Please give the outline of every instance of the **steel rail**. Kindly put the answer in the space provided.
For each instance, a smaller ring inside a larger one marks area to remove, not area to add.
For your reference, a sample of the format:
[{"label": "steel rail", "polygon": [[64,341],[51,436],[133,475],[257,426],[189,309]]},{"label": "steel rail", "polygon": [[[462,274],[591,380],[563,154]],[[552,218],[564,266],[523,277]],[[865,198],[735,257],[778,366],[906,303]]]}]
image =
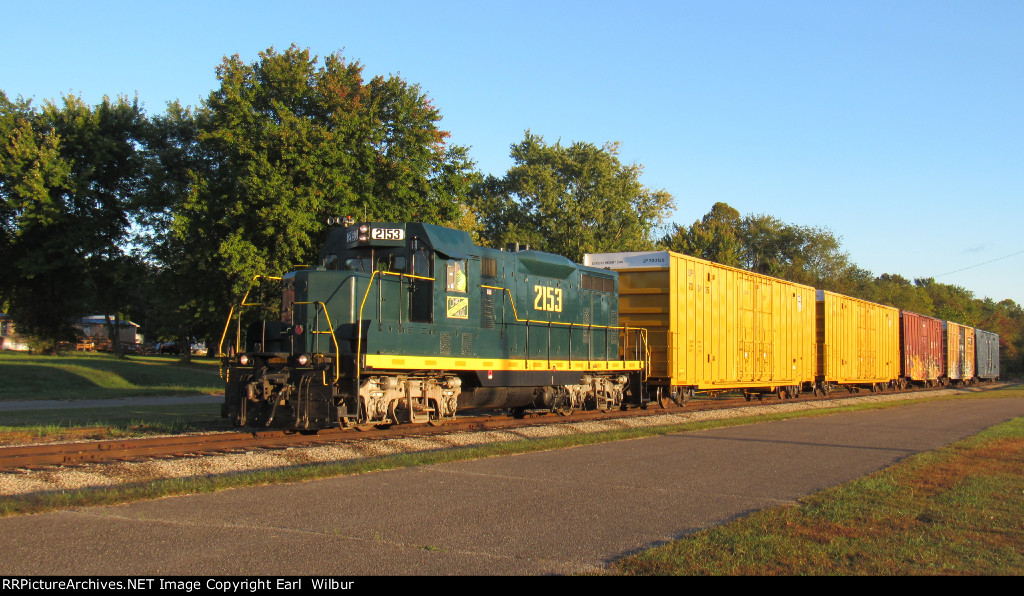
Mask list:
[{"label": "steel rail", "polygon": [[[360,432],[350,428],[324,429],[314,436],[285,430],[252,430],[144,438],[9,446],[0,448],[0,472],[44,466],[60,466],[130,460],[177,457],[199,454],[226,453],[268,448],[279,448],[345,442],[512,428],[545,424],[559,424],[675,413],[686,413],[780,403],[781,397],[751,402],[739,396],[734,398],[691,401],[684,406],[652,407],[630,407],[627,411],[615,410],[604,412],[595,410],[581,411],[565,416],[540,411],[521,419],[498,414],[464,416],[437,426],[426,424],[380,425],[360,428]],[[824,397],[806,393],[784,401],[788,403],[832,400],[873,395],[870,391],[859,392],[835,391]],[[881,394],[902,394],[936,390],[940,388],[915,387],[900,391],[884,390]]]}]

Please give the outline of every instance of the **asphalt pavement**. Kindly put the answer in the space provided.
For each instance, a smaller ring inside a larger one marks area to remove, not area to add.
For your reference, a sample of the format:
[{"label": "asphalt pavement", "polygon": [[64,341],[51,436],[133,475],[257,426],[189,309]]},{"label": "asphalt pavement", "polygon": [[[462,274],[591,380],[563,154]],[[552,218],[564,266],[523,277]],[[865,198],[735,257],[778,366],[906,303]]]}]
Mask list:
[{"label": "asphalt pavement", "polygon": [[527,575],[584,573],[600,570],[619,557],[761,509],[794,502],[804,496],[884,468],[912,454],[936,448],[1024,414],[1024,398],[935,401],[871,411],[836,414],[572,448],[281,485],[238,489],[106,507],[93,507],[0,519],[0,575],[302,575],[358,576],[373,575]]}]

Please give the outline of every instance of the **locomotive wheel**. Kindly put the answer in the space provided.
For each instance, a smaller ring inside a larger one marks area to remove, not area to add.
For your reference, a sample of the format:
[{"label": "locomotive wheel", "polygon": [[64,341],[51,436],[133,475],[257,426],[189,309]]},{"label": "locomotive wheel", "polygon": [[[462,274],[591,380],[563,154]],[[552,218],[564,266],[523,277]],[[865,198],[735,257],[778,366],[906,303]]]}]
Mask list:
[{"label": "locomotive wheel", "polygon": [[677,405],[682,406],[686,405],[695,395],[695,389],[691,388],[676,390],[671,395],[672,399]]},{"label": "locomotive wheel", "polygon": [[568,416],[572,414],[574,410],[570,399],[567,395],[556,399],[555,403],[552,407],[551,411],[561,416]]}]

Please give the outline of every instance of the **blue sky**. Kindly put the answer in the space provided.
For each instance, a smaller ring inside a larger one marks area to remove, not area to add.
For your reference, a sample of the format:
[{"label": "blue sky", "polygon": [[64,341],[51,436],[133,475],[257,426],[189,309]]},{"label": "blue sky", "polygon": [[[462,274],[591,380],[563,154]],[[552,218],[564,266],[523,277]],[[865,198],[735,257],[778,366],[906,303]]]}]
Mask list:
[{"label": "blue sky", "polygon": [[445,116],[442,125],[485,172],[501,176],[511,164],[509,149],[528,129],[550,141],[619,142],[622,161],[644,165],[643,183],[676,197],[675,222],[688,226],[721,200],[743,213],[766,213],[793,224],[831,228],[855,263],[872,272],[928,277],[967,288],[980,297],[1024,299],[1024,1],[778,0],[469,2],[452,1],[192,2],[0,2],[5,25],[0,41],[0,90],[40,101],[71,92],[94,104],[104,95],[137,94],[150,115],[161,113],[169,99],[196,106],[216,86],[215,67],[228,54],[253,62],[261,50],[295,44],[321,56],[338,51],[364,65],[366,76],[394,73],[421,86]]}]

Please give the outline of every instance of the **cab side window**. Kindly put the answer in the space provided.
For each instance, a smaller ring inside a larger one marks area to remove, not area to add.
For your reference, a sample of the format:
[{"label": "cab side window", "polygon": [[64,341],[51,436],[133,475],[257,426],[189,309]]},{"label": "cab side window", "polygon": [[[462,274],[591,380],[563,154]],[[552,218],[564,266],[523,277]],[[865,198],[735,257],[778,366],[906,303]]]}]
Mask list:
[{"label": "cab side window", "polygon": [[410,272],[413,277],[409,280],[408,309],[410,321],[415,322],[430,323],[433,319],[433,310],[434,298],[433,294],[434,282],[432,278],[433,268],[433,254],[429,247],[422,244],[414,239],[412,248],[412,252],[409,264]]},{"label": "cab side window", "polygon": [[450,292],[467,292],[466,260],[449,259],[447,262],[446,273],[446,289]]},{"label": "cab side window", "polygon": [[412,254],[411,274],[422,277],[431,277],[431,254],[428,248],[422,246],[415,249]]}]

